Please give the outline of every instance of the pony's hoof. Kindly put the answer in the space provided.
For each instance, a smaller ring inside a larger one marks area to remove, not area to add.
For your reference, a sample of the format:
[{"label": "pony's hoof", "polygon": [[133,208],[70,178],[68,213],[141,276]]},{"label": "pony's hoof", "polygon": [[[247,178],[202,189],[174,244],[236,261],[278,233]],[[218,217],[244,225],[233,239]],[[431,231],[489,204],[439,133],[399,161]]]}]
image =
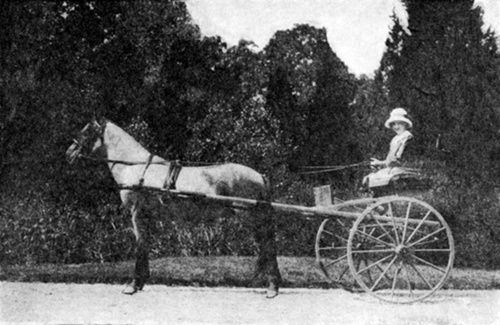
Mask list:
[{"label": "pony's hoof", "polygon": [[124,294],[131,295],[135,294],[138,290],[135,286],[127,285],[123,291],[121,292]]},{"label": "pony's hoof", "polygon": [[274,297],[278,296],[278,290],[276,289],[268,289],[267,291],[266,298],[269,299],[276,298]]}]

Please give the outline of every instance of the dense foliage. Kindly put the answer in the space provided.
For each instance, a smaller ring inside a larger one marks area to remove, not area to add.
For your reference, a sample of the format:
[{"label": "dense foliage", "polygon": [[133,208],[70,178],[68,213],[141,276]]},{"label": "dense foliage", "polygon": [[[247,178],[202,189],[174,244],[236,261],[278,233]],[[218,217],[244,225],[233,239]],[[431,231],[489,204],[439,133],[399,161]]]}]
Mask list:
[{"label": "dense foliage", "polygon": [[434,162],[439,161],[440,166],[432,165],[437,175],[435,181],[435,204],[443,214],[447,215],[455,229],[458,257],[466,256],[461,263],[473,264],[492,263],[499,244],[498,235],[500,230],[498,222],[498,189],[500,185],[500,136],[500,96],[500,57],[496,39],[490,30],[483,35],[480,8],[472,9],[473,1],[452,1],[448,2],[411,0],[407,2],[411,35],[404,34],[397,25],[392,33],[380,73],[389,92],[388,99],[390,106],[409,107],[416,126],[416,137],[413,154],[426,157]]},{"label": "dense foliage", "polygon": [[[128,217],[122,209],[107,167],[87,160],[70,167],[63,154],[77,131],[91,118],[105,116],[126,129],[145,146],[162,157],[192,162],[239,162],[265,173],[272,179],[275,200],[302,205],[313,205],[312,190],[314,185],[332,184],[337,195],[354,198],[363,170],[307,177],[295,173],[297,165],[340,165],[356,163],[385,153],[391,135],[382,125],[392,107],[407,107],[415,124],[415,140],[410,155],[430,170],[433,184],[428,200],[449,219],[458,242],[458,263],[482,266],[499,266],[499,205],[498,188],[500,89],[500,56],[494,34],[481,32],[481,9],[472,9],[472,1],[407,1],[411,34],[406,34],[396,20],[387,43],[387,50],[376,76],[355,78],[328,45],[325,30],[302,25],[276,33],[264,51],[252,52],[252,43],[244,41],[230,48],[218,37],[202,37],[182,1],[92,2],[0,2],[0,121],[0,260],[10,263],[113,261],[130,258],[133,239]],[[153,255],[252,255],[255,249],[247,222],[236,216],[221,216],[184,208],[171,220],[156,220]],[[311,255],[318,222],[280,213],[277,218],[280,255]]]}]

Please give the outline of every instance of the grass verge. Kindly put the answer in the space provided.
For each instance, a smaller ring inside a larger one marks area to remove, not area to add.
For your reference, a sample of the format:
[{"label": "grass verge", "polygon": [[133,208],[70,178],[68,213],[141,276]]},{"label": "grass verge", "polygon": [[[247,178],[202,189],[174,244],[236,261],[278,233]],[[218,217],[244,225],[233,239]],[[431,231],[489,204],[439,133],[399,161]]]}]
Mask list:
[{"label": "grass verge", "polygon": [[[163,284],[173,286],[215,286],[238,287],[251,287],[263,284],[252,281],[252,277],[255,257],[248,257],[221,256],[217,257],[170,257],[154,260],[150,262],[151,273],[150,284]],[[0,270],[0,281],[25,282],[74,283],[99,283],[122,284],[127,283],[131,278],[134,265],[132,261],[114,263],[66,265],[45,264],[28,266],[10,265],[1,265]],[[278,261],[284,282],[282,287],[307,288],[328,288],[331,286],[316,266],[315,259],[310,257],[279,257]],[[494,270],[454,269],[444,287],[448,289],[471,290],[483,290],[500,289],[500,271]]]}]

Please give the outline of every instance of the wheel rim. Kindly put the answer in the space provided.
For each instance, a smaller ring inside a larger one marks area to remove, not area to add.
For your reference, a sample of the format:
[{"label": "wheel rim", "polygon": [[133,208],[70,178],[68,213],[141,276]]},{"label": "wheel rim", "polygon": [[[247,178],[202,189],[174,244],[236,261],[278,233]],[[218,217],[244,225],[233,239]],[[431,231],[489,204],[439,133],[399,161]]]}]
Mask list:
[{"label": "wheel rim", "polygon": [[448,277],[452,267],[454,258],[454,244],[450,228],[440,213],[426,203],[416,199],[403,197],[389,197],[381,199],[365,211],[356,221],[351,229],[347,249],[348,262],[351,272],[358,283],[364,290],[382,300],[397,303],[410,303],[421,300],[429,296],[442,287]]},{"label": "wheel rim", "polygon": [[354,280],[349,275],[349,266],[347,256],[347,247],[349,239],[349,229],[352,223],[347,220],[342,220],[335,218],[329,218],[323,220],[317,233],[315,245],[316,259],[319,267],[328,280],[340,284],[347,284],[349,280],[354,283]]}]

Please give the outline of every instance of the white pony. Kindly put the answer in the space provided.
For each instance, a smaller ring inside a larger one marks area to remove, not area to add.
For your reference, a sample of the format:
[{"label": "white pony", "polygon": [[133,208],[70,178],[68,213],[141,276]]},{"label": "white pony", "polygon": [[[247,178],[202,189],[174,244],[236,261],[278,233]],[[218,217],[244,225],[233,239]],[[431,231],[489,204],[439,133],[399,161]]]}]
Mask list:
[{"label": "white pony", "polygon": [[[174,187],[179,191],[192,192],[238,197],[269,201],[270,190],[265,177],[249,167],[237,164],[226,164],[202,167],[178,167],[172,162],[151,154],[126,132],[108,120],[99,121],[94,120],[86,125],[66,153],[68,161],[72,164],[78,157],[85,156],[106,161],[112,175],[118,186],[123,205],[131,211],[132,221],[136,242],[135,258],[136,262],[133,281],[123,292],[127,294],[133,294],[142,289],[149,276],[147,225],[148,218],[144,216],[153,211],[146,211],[151,207],[145,204],[148,191],[137,191],[129,188],[142,186],[168,190]],[[281,278],[277,262],[273,214],[269,208],[257,207],[249,211],[258,251],[255,279],[264,278],[268,284],[267,297],[271,298],[277,296]]]}]

